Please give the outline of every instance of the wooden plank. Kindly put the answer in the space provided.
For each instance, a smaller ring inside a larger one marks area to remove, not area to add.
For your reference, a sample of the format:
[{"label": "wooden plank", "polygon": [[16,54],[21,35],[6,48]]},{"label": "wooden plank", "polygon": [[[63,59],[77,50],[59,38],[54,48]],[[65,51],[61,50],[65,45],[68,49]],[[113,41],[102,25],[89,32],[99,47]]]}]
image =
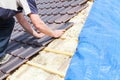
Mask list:
[{"label": "wooden plank", "polygon": [[46,48],[42,51],[52,52],[57,54],[61,54],[66,55],[72,57],[73,55],[73,53],[67,52],[65,52],[61,51],[48,48]]},{"label": "wooden plank", "polygon": [[25,63],[27,64],[37,68],[41,69],[52,74],[54,74],[58,75],[63,78],[65,77],[65,74],[63,74],[57,71],[48,69],[49,68],[44,68],[46,67],[39,64],[33,63],[32,61],[29,61]]}]

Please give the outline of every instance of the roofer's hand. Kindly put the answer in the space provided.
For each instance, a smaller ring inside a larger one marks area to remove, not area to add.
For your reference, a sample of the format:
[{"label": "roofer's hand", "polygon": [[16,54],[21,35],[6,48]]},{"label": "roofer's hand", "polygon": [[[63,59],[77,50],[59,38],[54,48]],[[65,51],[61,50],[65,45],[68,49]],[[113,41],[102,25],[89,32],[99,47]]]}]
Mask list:
[{"label": "roofer's hand", "polygon": [[46,35],[43,33],[38,33],[34,35],[36,38],[41,38]]},{"label": "roofer's hand", "polygon": [[66,30],[54,30],[54,36],[52,37],[56,38],[60,37],[65,31]]}]

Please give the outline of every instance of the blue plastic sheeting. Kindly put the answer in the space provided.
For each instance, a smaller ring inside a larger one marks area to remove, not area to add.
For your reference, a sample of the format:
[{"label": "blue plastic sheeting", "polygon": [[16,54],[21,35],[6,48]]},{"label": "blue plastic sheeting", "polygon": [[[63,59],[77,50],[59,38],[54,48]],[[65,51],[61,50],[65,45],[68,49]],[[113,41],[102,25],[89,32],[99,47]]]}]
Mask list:
[{"label": "blue plastic sheeting", "polygon": [[90,13],[85,24],[81,33],[79,37],[79,43],[75,54],[72,59],[69,67],[67,73],[65,80],[120,80],[120,0],[96,0],[94,3]]}]

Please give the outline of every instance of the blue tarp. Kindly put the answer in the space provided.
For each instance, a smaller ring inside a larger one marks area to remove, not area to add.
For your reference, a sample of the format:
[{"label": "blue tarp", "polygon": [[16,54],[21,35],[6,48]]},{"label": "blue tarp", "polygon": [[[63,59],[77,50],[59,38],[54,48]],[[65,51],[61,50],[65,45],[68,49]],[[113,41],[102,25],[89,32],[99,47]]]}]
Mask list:
[{"label": "blue tarp", "polygon": [[81,33],[79,37],[79,42],[78,44],[77,49],[72,59],[69,67],[67,73],[65,80],[120,80],[120,0],[95,0],[89,15],[83,28]]}]

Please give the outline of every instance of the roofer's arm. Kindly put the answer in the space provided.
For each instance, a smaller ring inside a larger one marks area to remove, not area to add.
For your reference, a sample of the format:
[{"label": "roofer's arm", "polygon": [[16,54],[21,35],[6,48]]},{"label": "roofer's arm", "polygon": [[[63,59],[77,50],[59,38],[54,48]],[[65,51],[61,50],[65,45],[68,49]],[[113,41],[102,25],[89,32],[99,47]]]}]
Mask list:
[{"label": "roofer's arm", "polygon": [[52,37],[55,37],[56,38],[61,36],[65,30],[51,30],[40,18],[38,14],[32,14],[32,13],[28,15],[30,18],[32,22],[36,29],[43,33]]},{"label": "roofer's arm", "polygon": [[18,13],[17,15],[16,13],[16,17],[18,21],[22,26],[25,30],[34,36],[38,38],[42,37],[43,36],[39,33],[38,33],[33,29],[32,28],[25,18],[24,17],[22,13]]}]

